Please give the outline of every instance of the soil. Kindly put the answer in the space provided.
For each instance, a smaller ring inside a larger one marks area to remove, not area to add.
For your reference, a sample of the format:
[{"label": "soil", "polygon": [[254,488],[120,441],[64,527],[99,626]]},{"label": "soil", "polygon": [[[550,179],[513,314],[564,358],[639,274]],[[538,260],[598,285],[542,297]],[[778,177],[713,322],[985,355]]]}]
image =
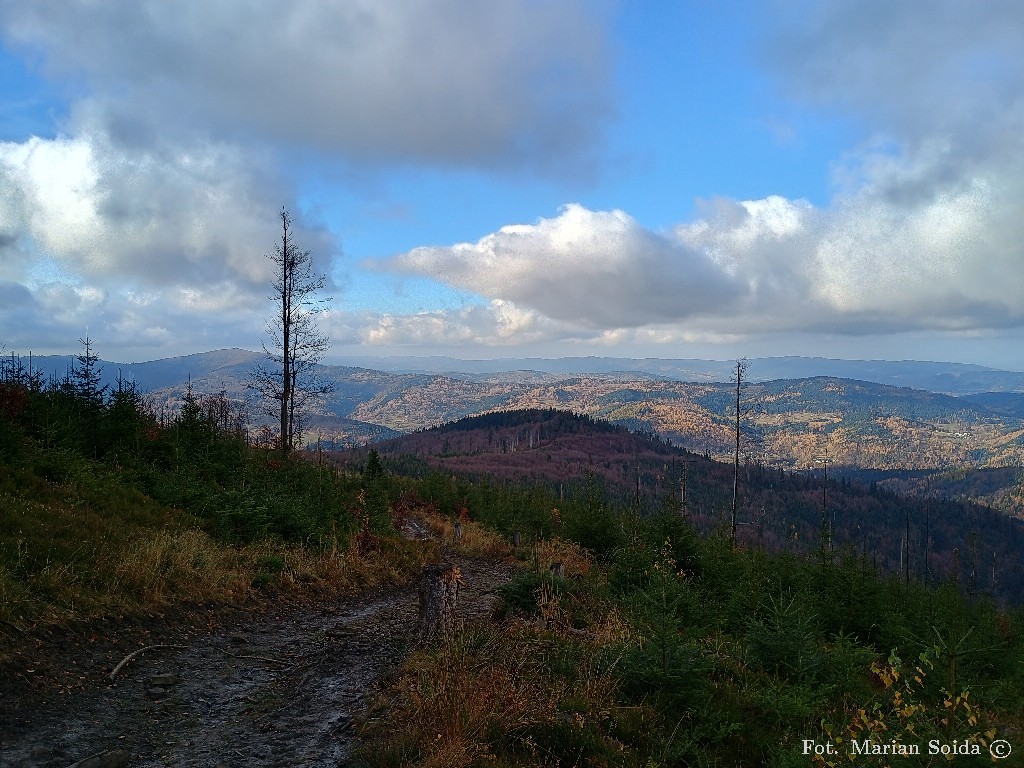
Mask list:
[{"label": "soil", "polygon": [[[0,766],[7,768],[148,768],[159,766],[210,768],[251,768],[287,766],[338,766],[355,745],[354,718],[366,707],[381,676],[398,665],[412,646],[419,609],[415,586],[338,602],[247,610],[209,606],[127,621],[100,621],[81,629],[55,629],[37,635],[0,670]],[[456,611],[461,620],[488,617],[497,600],[494,590],[511,576],[511,565],[450,557],[465,579]],[[126,655],[141,648],[150,648],[127,662],[112,682],[109,675]]]}]

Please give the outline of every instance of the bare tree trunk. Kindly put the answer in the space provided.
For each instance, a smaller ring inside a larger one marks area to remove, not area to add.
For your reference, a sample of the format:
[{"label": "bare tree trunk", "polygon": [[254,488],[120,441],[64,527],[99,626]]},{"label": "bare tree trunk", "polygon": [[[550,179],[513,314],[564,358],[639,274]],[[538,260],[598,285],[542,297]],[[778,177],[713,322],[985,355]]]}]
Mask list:
[{"label": "bare tree trunk", "polygon": [[280,296],[281,302],[282,364],[282,388],[280,406],[280,436],[282,453],[287,455],[292,447],[292,440],[289,413],[293,398],[292,393],[291,368],[292,368],[291,335],[293,323],[292,296],[293,267],[289,241],[289,217],[283,209],[281,213],[282,225],[282,240],[281,287]]},{"label": "bare tree trunk", "polygon": [[304,412],[313,401],[332,390],[330,383],[319,377],[316,367],[329,347],[329,339],[317,329],[315,319],[330,299],[318,299],[316,294],[326,286],[326,276],[314,274],[310,251],[300,251],[295,245],[289,213],[283,208],[280,213],[282,232],[280,242],[268,257],[274,265],[275,273],[272,296],[277,306],[267,328],[269,339],[262,344],[269,363],[258,365],[250,374],[249,386],[260,394],[264,401],[263,411],[278,420],[280,450],[285,456],[293,449],[301,436]]},{"label": "bare tree trunk", "polygon": [[741,422],[741,390],[747,365],[746,359],[736,360],[735,377],[735,443],[733,488],[731,514],[730,542],[732,547],[736,547],[737,525],[738,491],[739,465],[741,432],[740,428]]},{"label": "bare tree trunk", "polygon": [[454,613],[462,580],[460,570],[452,564],[445,564],[424,567],[419,586],[419,628],[418,635],[421,643],[428,643],[438,639],[443,640],[451,635],[455,628],[455,618]]}]

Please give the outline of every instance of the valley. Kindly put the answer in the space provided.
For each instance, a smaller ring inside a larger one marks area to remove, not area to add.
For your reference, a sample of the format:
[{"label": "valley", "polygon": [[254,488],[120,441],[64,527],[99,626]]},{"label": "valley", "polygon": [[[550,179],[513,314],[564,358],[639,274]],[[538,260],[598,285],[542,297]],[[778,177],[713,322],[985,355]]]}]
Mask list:
[{"label": "valley", "polygon": [[[751,361],[741,395],[744,460],[792,470],[818,466],[826,457],[830,466],[872,470],[937,470],[1013,467],[1024,464],[1024,374],[954,364],[773,358]],[[325,365],[321,372],[334,389],[309,416],[305,440],[335,448],[387,439],[491,410],[559,408],[660,435],[689,450],[725,459],[731,455],[734,426],[734,385],[729,382],[729,364],[711,361],[647,361],[589,358],[557,360],[469,361],[379,358],[380,369]],[[243,350],[222,350],[180,358],[136,364],[101,363],[106,384],[113,386],[118,376],[138,384],[156,413],[175,414],[189,382],[196,393],[222,393],[237,404],[247,401],[247,374],[261,355]],[[68,364],[68,359],[38,358],[35,364],[58,378]],[[467,371],[429,371],[462,364]],[[516,364],[535,364],[534,370],[507,369]],[[250,406],[249,417],[258,422],[261,415]],[[915,388],[927,383],[936,391]]]}]

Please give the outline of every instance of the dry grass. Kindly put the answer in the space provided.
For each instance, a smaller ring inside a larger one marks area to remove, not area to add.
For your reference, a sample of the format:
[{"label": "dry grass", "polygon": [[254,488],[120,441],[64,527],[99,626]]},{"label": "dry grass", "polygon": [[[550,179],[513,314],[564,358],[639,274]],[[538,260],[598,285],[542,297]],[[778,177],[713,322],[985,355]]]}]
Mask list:
[{"label": "dry grass", "polygon": [[342,547],[334,540],[308,547],[265,541],[243,546],[223,544],[182,519],[154,523],[154,514],[165,517],[167,510],[133,510],[140,521],[75,503],[36,502],[0,494],[0,506],[5,516],[0,545],[0,624],[25,630],[34,625],[71,622],[109,614],[131,613],[179,602],[245,602],[269,597],[298,599],[346,594],[369,586],[404,583],[426,563],[438,559],[436,544],[373,538]]},{"label": "dry grass", "polygon": [[551,539],[538,541],[532,546],[531,559],[535,567],[542,572],[550,570],[551,565],[555,563],[561,563],[566,577],[590,575],[593,564],[593,556],[588,550],[574,542],[565,540],[556,536]]},{"label": "dry grass", "polygon": [[228,547],[218,543],[202,531],[188,530],[180,532],[161,532],[132,542],[122,553],[113,570],[124,591],[137,595],[146,603],[155,604],[178,601],[235,600],[244,599],[266,590],[336,594],[347,593],[359,588],[404,582],[421,564],[421,554],[414,545],[404,545],[398,542],[381,543],[371,552],[364,552],[355,547],[327,549],[288,546],[266,541],[242,547]]},{"label": "dry grass", "polygon": [[568,735],[589,733],[592,738],[618,748],[604,732],[615,708],[616,683],[608,672],[600,668],[593,645],[563,638],[558,641],[522,621],[499,627],[483,624],[472,625],[438,648],[414,654],[404,665],[396,682],[376,703],[363,729],[364,745],[360,759],[377,768],[402,765],[459,768],[483,764],[533,766],[552,765],[551,744]]},{"label": "dry grass", "polygon": [[471,520],[461,521],[462,534],[459,540],[455,540],[454,520],[442,514],[424,510],[416,514],[432,534],[440,540],[454,553],[469,557],[492,559],[501,559],[511,556],[514,550],[509,541],[500,534]]}]

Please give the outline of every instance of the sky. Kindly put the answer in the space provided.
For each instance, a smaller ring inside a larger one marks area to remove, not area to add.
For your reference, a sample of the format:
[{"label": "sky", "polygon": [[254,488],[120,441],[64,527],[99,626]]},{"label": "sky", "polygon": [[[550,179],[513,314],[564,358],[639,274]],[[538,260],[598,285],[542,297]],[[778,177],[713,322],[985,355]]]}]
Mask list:
[{"label": "sky", "polygon": [[1024,7],[1018,0],[739,0],[729,3],[608,0],[328,0],[175,2],[171,0],[0,0],[0,348],[23,354],[74,353],[87,333],[103,359],[131,362],[231,347],[259,349],[270,313],[271,253],[280,235],[280,209],[292,213],[295,239],[329,281],[330,310],[318,316],[337,363],[347,356],[446,355],[465,359],[582,356],[728,359],[780,355],[955,361],[1024,371]]}]

